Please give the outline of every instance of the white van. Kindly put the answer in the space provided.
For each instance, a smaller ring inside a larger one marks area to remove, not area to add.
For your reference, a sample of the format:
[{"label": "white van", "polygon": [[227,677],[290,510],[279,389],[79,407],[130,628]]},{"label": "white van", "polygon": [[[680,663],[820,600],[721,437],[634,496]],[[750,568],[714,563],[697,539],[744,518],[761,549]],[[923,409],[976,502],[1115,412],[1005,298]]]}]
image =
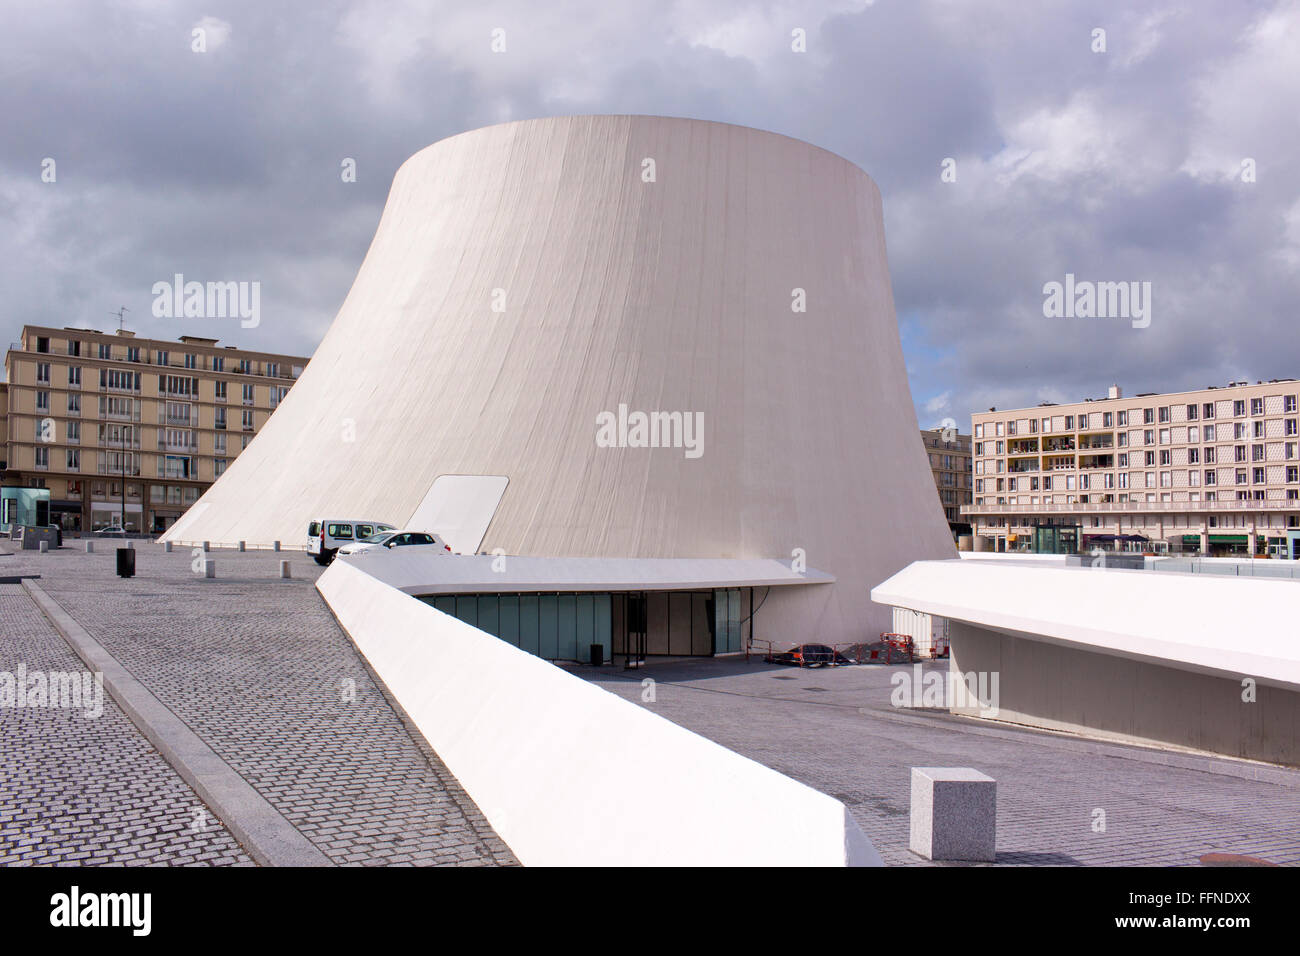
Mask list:
[{"label": "white van", "polygon": [[319,565],[327,565],[333,560],[338,549],[378,534],[395,530],[395,526],[389,523],[375,520],[341,519],[322,519],[310,523],[307,535],[307,549]]}]

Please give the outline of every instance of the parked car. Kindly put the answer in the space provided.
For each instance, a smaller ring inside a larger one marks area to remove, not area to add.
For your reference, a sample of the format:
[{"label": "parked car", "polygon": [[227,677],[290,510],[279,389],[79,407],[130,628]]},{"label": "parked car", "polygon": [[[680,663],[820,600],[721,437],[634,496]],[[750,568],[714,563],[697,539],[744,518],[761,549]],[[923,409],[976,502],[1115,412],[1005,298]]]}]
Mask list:
[{"label": "parked car", "polygon": [[310,523],[307,534],[307,550],[318,564],[325,565],[330,563],[340,548],[371,537],[379,533],[396,530],[394,525],[383,521],[360,519],[322,519]]},{"label": "parked car", "polygon": [[788,651],[770,653],[765,660],[771,663],[804,667],[825,666],[839,666],[851,664],[854,662],[829,646],[816,644],[799,645]]},{"label": "parked car", "polygon": [[379,533],[365,539],[339,548],[337,554],[350,555],[385,548],[410,547],[435,547],[440,554],[451,554],[451,549],[440,536],[427,532],[408,530],[393,530]]},{"label": "parked car", "polygon": [[92,532],[96,535],[107,536],[125,536],[125,530],[122,526],[111,525]]}]

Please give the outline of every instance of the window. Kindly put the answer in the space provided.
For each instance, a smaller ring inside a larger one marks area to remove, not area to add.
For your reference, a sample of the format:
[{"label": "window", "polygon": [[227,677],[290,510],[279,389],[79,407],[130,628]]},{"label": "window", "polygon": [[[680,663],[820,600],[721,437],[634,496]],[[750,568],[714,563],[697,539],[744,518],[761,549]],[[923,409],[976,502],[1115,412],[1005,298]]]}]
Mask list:
[{"label": "window", "polygon": [[1238,422],[1234,424],[1234,439],[1237,440],[1243,439],[1247,437],[1247,432],[1245,423]]},{"label": "window", "polygon": [[1234,448],[1234,462],[1242,462],[1246,461],[1246,449],[1245,445],[1236,445]]},{"label": "window", "polygon": [[1152,467],[1155,465],[1155,453],[1149,451],[1145,453],[1145,466]]},{"label": "window", "polygon": [[1171,456],[1171,451],[1167,450],[1162,450],[1160,453],[1160,462],[1161,466],[1166,467],[1172,465]]},{"label": "window", "polygon": [[66,449],[66,470],[71,471],[79,471],[80,465],[80,449]]},{"label": "window", "polygon": [[1170,443],[1171,434],[1170,433],[1170,429],[1159,429],[1159,443],[1163,445]]},{"label": "window", "polygon": [[244,384],[242,387],[242,403],[248,405],[254,404],[254,386],[251,384]]},{"label": "window", "polygon": [[227,410],[221,406],[214,409],[214,426],[216,429],[223,430],[227,428]]},{"label": "window", "polygon": [[1263,398],[1251,398],[1251,415],[1254,416],[1262,415],[1264,412],[1264,402]]},{"label": "window", "polygon": [[1144,430],[1144,445],[1150,445],[1154,444],[1154,440],[1155,434],[1154,430]]},{"label": "window", "polygon": [[1289,395],[1284,397],[1284,412],[1289,413],[1295,412],[1297,409],[1297,395]]},{"label": "window", "polygon": [[[273,387],[270,388],[270,404],[272,408],[278,407],[278,405],[288,393],[288,387]],[[944,456],[945,460],[945,467],[951,468],[950,460],[950,456]]]},{"label": "window", "polygon": [[1127,447],[1129,444],[1129,436],[1127,432],[1120,432],[1117,439],[1119,447]]},{"label": "window", "polygon": [[48,412],[50,407],[50,393],[47,391],[36,391],[36,407],[38,411],[44,411]]},{"label": "window", "polygon": [[1199,464],[1199,449],[1194,447],[1187,449],[1187,464]]},{"label": "window", "polygon": [[1143,410],[1143,424],[1150,424],[1154,423],[1154,408],[1147,408]]},{"label": "window", "polygon": [[245,409],[242,413],[242,430],[247,431],[253,430],[254,426],[254,412],[250,409]]},{"label": "window", "polygon": [[1128,422],[1127,410],[1122,410],[1117,412],[1117,426],[1127,426]]},{"label": "window", "polygon": [[251,374],[252,369],[250,360],[246,359],[241,359],[238,363],[238,372],[242,374]]},{"label": "window", "polygon": [[266,375],[270,377],[279,377],[279,368],[278,363],[267,363],[266,370]]},{"label": "window", "polygon": [[1195,426],[1190,426],[1188,429],[1187,441],[1190,443],[1199,443],[1200,439],[1199,436],[1199,428]]},{"label": "window", "polygon": [[81,395],[74,393],[67,394],[67,409],[69,414],[80,414],[81,408]]},{"label": "window", "polygon": [[1265,448],[1263,444],[1252,445],[1252,461],[1261,461],[1265,460]]},{"label": "window", "polygon": [[220,401],[225,401],[227,398],[227,381],[217,381],[214,383],[215,391],[215,398]]},{"label": "window", "polygon": [[1246,469],[1237,469],[1235,473],[1235,483],[1239,485],[1247,483],[1247,473]]},{"label": "window", "polygon": [[1284,434],[1287,436],[1293,436],[1297,435],[1297,419],[1284,419]]},{"label": "window", "polygon": [[197,362],[195,354],[185,354],[184,360],[185,368],[190,369],[197,369]]},{"label": "window", "polygon": [[1107,428],[1113,427],[1113,413],[1109,412],[1104,412],[1102,418],[1103,418],[1102,427]]},{"label": "window", "polygon": [[1213,470],[1204,470],[1204,484],[1208,486],[1216,484],[1217,478],[1217,473]]},{"label": "window", "polygon": [[79,357],[81,354],[81,344],[79,340],[75,340],[69,339],[67,343],[67,354],[70,356],[74,356]]},{"label": "window", "polygon": [[1074,430],[1074,416],[1065,416],[1065,430]]},{"label": "window", "polygon": [[1129,458],[1128,453],[1120,453],[1118,456],[1118,467],[1125,468],[1129,466]]},{"label": "window", "polygon": [[[214,452],[225,452],[227,447],[227,436],[223,433],[218,433],[214,435]],[[223,428],[224,426],[224,419],[223,421]]]},{"label": "window", "polygon": [[1211,419],[1215,417],[1215,407],[1213,403],[1204,403],[1202,406],[1202,419]]},{"label": "window", "polygon": [[1257,420],[1253,422],[1253,437],[1258,438],[1264,437],[1264,430],[1265,422]]},{"label": "window", "polygon": [[36,342],[36,351],[39,353],[48,353],[50,350],[50,341],[48,337],[37,337]]},{"label": "window", "polygon": [[1245,400],[1235,400],[1233,403],[1233,411],[1234,417],[1240,417],[1245,415]]},{"label": "window", "polygon": [[1204,453],[1204,460],[1206,464],[1211,464],[1215,463],[1216,459],[1215,451],[1214,447],[1207,446],[1203,449]]},{"label": "window", "polygon": [[100,343],[98,346],[98,356],[100,360],[111,360],[111,346],[106,343]]},{"label": "window", "polygon": [[1257,467],[1252,469],[1252,483],[1257,484],[1262,484],[1265,480],[1265,469],[1262,467]]},{"label": "window", "polygon": [[140,391],[140,374],[112,369],[100,369],[100,388]]},{"label": "window", "polygon": [[1300,467],[1294,466],[1287,466],[1286,471],[1286,482],[1291,483],[1295,483],[1300,480]]},{"label": "window", "polygon": [[1168,406],[1163,406],[1158,409],[1159,415],[1159,423],[1166,423],[1170,422],[1171,408]]},{"label": "window", "polygon": [[214,477],[220,477],[226,471],[227,465],[227,460],[223,458],[214,458]]},{"label": "window", "polygon": [[1291,442],[1293,443],[1285,443],[1284,448],[1284,457],[1289,460],[1296,458],[1297,447],[1297,443]]},{"label": "window", "polygon": [[1215,439],[1215,425],[1204,425],[1203,434],[1204,441],[1209,442],[1213,442]]},{"label": "window", "polygon": [[140,362],[139,347],[127,347],[127,360],[130,362]]},{"label": "window", "polygon": [[49,447],[37,447],[35,450],[35,467],[39,469],[48,469],[49,465]]},{"label": "window", "polygon": [[1189,421],[1195,421],[1198,417],[1198,406],[1194,403],[1186,405],[1186,419]]},{"label": "window", "polygon": [[212,367],[213,371],[224,371],[224,356],[214,356],[212,359]]},{"label": "window", "polygon": [[51,377],[51,368],[49,363],[38,363],[36,379],[38,384],[49,384]]}]

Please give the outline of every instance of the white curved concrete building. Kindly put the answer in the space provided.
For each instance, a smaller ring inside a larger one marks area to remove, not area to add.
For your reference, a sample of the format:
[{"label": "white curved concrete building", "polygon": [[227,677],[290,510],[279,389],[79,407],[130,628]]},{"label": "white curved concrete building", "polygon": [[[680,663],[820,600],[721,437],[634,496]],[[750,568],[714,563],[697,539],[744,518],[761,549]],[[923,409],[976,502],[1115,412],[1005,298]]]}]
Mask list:
[{"label": "white curved concrete building", "polygon": [[[429,526],[461,551],[559,559],[655,559],[662,588],[757,587],[754,637],[781,642],[861,640],[889,627],[889,609],[871,604],[869,590],[915,559],[955,556],[916,426],[900,345],[887,265],[879,190],[865,172],[832,153],[774,133],[704,121],[638,116],[582,116],[507,123],[450,137],[415,154],[398,171],[376,236],[346,301],[302,376],[265,428],[166,538],[181,543],[301,543],[313,518],[362,517]],[[427,593],[515,592],[626,587],[636,567],[622,562],[614,579],[602,580],[601,563],[555,563],[551,581],[532,564],[527,582],[473,571],[484,559],[456,559],[462,581]],[[668,447],[637,447],[636,413],[683,413],[659,422],[696,426],[666,435]],[[802,556],[810,573],[788,570]]]}]

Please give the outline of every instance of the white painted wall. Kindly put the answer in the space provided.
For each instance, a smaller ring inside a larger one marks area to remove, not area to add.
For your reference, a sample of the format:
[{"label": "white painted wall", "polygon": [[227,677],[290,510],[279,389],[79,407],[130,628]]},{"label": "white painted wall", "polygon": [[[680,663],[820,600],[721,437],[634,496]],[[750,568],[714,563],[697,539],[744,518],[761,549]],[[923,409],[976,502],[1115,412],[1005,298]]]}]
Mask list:
[{"label": "white painted wall", "polygon": [[[399,521],[416,511],[437,475],[500,475],[510,479],[478,549],[532,556],[683,558],[801,559],[838,579],[836,585],[775,596],[763,610],[772,633],[788,640],[860,641],[889,627],[889,611],[870,603],[868,589],[915,558],[956,556],[916,424],[890,285],[879,188],[862,169],[826,150],[774,133],[714,122],[647,116],[575,116],[506,123],[453,136],[416,153],[398,170],[375,238],[344,304],[302,375],[266,425],[201,499],[207,509],[163,540],[302,541],[311,518],[324,514],[372,514]],[[597,415],[638,410],[703,416],[703,444],[698,458],[679,448],[597,447]],[[646,156],[656,160],[656,181],[641,178]],[[791,310],[801,289],[807,311]]]},{"label": "white painted wall", "polygon": [[348,562],[336,561],[316,585],[354,642],[499,834],[525,865],[606,865],[613,866],[724,865],[806,866],[881,865],[879,854],[849,817],[843,803],[744,757],[393,589]]}]

